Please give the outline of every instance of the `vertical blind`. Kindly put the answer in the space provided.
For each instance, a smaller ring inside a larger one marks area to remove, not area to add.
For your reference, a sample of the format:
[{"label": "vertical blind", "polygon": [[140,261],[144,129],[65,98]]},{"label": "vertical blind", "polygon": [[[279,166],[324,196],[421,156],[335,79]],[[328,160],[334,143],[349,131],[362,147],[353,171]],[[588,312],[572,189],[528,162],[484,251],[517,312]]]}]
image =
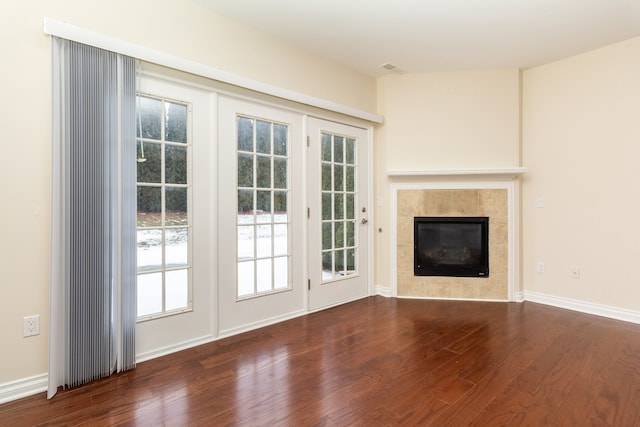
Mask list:
[{"label": "vertical blind", "polygon": [[51,325],[49,349],[49,398],[53,397],[59,387],[74,387],[125,370],[135,368],[136,268],[136,238],[135,87],[135,59],[60,38],[53,37],[53,49],[52,234],[51,305]]}]

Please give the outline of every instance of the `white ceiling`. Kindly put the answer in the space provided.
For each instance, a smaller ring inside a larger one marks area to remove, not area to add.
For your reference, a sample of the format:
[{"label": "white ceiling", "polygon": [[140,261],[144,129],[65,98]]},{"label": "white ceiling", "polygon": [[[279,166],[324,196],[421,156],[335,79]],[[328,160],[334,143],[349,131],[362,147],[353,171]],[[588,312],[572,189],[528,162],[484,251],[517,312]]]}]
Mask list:
[{"label": "white ceiling", "polygon": [[262,30],[301,48],[343,64],[368,75],[377,76],[391,72],[379,67],[387,62],[397,66],[396,71],[416,73],[473,69],[508,68],[530,68],[640,35],[640,0],[195,0],[210,7],[213,11]]}]

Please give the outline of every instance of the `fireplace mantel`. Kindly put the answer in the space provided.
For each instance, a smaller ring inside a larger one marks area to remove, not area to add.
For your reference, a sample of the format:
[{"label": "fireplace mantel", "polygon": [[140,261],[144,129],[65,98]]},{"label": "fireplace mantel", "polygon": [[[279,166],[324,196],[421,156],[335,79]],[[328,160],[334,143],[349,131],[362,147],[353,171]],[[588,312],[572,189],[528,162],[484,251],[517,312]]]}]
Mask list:
[{"label": "fireplace mantel", "polygon": [[504,180],[510,180],[524,174],[529,170],[525,167],[513,167],[511,168],[491,168],[469,169],[435,169],[413,170],[387,170],[387,175],[391,178],[422,178],[426,179],[431,178],[455,177],[476,178],[492,178]]}]

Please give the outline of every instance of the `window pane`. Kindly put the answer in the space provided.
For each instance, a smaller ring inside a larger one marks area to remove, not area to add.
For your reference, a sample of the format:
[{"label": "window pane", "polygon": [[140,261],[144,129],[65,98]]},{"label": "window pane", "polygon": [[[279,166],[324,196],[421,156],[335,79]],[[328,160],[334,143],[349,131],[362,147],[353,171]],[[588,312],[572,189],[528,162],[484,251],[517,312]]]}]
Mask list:
[{"label": "window pane", "polygon": [[346,177],[345,176],[346,184],[346,191],[352,192],[355,191],[355,168],[351,166],[347,166],[345,167]]},{"label": "window pane", "polygon": [[354,194],[346,194],[346,218],[349,219],[355,219],[355,198]]},{"label": "window pane", "polygon": [[161,312],[162,310],[162,273],[154,273],[150,274],[142,274],[137,276],[137,316],[143,316]]},{"label": "window pane", "polygon": [[257,174],[256,186],[259,188],[271,188],[271,157],[263,156],[256,156],[257,168],[256,174]]},{"label": "window pane", "polygon": [[144,97],[138,97],[137,113],[138,113],[136,130],[137,134],[137,137],[160,140],[161,136],[162,108],[162,103],[160,100]]},{"label": "window pane", "polygon": [[334,218],[337,219],[344,219],[344,195],[342,194],[334,194]]},{"label": "window pane", "polygon": [[331,202],[332,198],[332,194],[330,193],[322,193],[322,220],[331,220],[332,218],[332,204]]},{"label": "window pane", "polygon": [[178,146],[166,145],[165,158],[165,183],[182,184],[187,184],[187,148]]},{"label": "window pane", "polygon": [[350,221],[346,223],[346,246],[351,247],[355,246],[355,223]]},{"label": "window pane", "polygon": [[346,145],[345,149],[346,153],[346,163],[351,165],[355,164],[355,149],[356,145],[355,143],[355,139],[350,138],[346,138]]},{"label": "window pane", "polygon": [[[271,214],[271,191],[258,191],[258,203],[256,207],[258,215],[265,214]],[[271,215],[269,215],[268,221],[271,221]]]},{"label": "window pane", "polygon": [[321,137],[321,141],[322,161],[330,162],[332,160],[331,155],[331,147],[332,149],[331,142],[331,135],[322,133]]},{"label": "window pane", "polygon": [[166,229],[165,234],[165,268],[169,268],[184,267],[188,266],[188,228],[177,228],[175,229]]},{"label": "window pane", "polygon": [[288,151],[287,149],[288,131],[287,126],[284,125],[274,124],[274,155],[287,156]]},{"label": "window pane", "polygon": [[137,145],[137,183],[161,183],[161,146],[162,145],[150,142],[145,142],[138,140]]},{"label": "window pane", "polygon": [[243,151],[253,152],[253,121],[254,120],[242,117],[238,117],[238,150]]},{"label": "window pane", "polygon": [[158,229],[154,229],[152,230],[137,230],[137,272],[143,272],[162,269],[162,230]]},{"label": "window pane", "polygon": [[246,154],[238,153],[237,176],[237,182],[238,187],[253,187],[253,164],[254,156],[251,154]]},{"label": "window pane", "polygon": [[344,230],[345,232],[344,222],[336,222],[335,225],[335,247],[338,248],[344,247]]},{"label": "window pane", "polygon": [[331,222],[323,222],[322,225],[322,248],[323,250],[332,249],[333,245],[333,241],[332,224]]},{"label": "window pane", "polygon": [[256,122],[256,152],[261,153],[267,154],[271,154],[271,123],[258,120]]},{"label": "window pane", "polygon": [[341,276],[344,272],[345,268],[345,251],[343,250],[339,250],[335,251],[335,270],[333,270],[337,273],[336,275],[340,274]]},{"label": "window pane", "polygon": [[329,280],[333,278],[333,252],[329,251],[322,254],[322,280]]},{"label": "window pane", "polygon": [[275,224],[274,227],[274,256],[288,255],[288,224]]},{"label": "window pane", "polygon": [[255,237],[254,235],[255,231],[254,226],[237,226],[237,256],[240,261],[254,258],[254,241]]},{"label": "window pane", "polygon": [[287,197],[287,192],[283,191],[274,191],[274,213],[276,216],[274,219],[275,222],[288,222]]},{"label": "window pane", "polygon": [[187,143],[187,106],[185,105],[165,102],[166,113],[165,138],[168,141],[183,143]]},{"label": "window pane", "polygon": [[137,227],[149,227],[160,226],[162,225],[161,204],[161,187],[153,187],[139,186],[137,189]]},{"label": "window pane", "polygon": [[355,249],[347,249],[346,254],[347,270],[350,274],[351,273],[355,272],[356,268],[355,255]]},{"label": "window pane", "polygon": [[238,215],[250,215],[252,219],[251,218],[251,223],[254,219],[252,218],[254,210],[254,190],[238,190]]},{"label": "window pane", "polygon": [[280,257],[274,259],[274,289],[282,289],[288,287],[288,257]]},{"label": "window pane", "polygon": [[250,295],[254,293],[254,282],[255,278],[254,271],[254,261],[248,261],[246,262],[238,262],[238,297]]},{"label": "window pane", "polygon": [[166,205],[165,218],[165,225],[171,226],[174,225],[188,225],[187,206],[187,188],[169,187],[165,187],[165,201]]},{"label": "window pane", "polygon": [[274,188],[278,188],[287,189],[287,159],[274,158],[273,163],[274,161]]},{"label": "window pane", "polygon": [[188,306],[188,269],[183,269],[181,270],[170,271],[166,272],[165,281],[166,290],[165,301],[165,310],[175,310],[185,308]]},{"label": "window pane", "polygon": [[334,165],[334,191],[344,191],[344,167],[341,165]]},{"label": "window pane", "polygon": [[270,257],[272,254],[272,242],[271,225],[258,225],[257,228],[257,257],[259,258]]},{"label": "window pane", "polygon": [[263,260],[257,260],[257,275],[256,277],[257,281],[257,292],[264,292],[272,290],[272,259],[265,259]]},{"label": "window pane", "polygon": [[332,189],[331,164],[327,164],[323,163],[322,166],[322,190],[325,191],[331,191]]},{"label": "window pane", "polygon": [[334,136],[334,160],[332,160],[336,163],[343,163],[344,161],[344,156],[343,152],[344,146],[344,137],[338,136]]}]

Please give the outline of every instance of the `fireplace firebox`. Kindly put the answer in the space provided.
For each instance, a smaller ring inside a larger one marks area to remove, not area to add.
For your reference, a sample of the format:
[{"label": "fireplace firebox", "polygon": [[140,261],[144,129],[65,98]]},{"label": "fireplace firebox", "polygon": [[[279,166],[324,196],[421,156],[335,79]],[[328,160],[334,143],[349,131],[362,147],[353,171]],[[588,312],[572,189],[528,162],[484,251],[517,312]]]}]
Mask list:
[{"label": "fireplace firebox", "polygon": [[481,277],[489,277],[489,217],[414,217],[414,276]]}]

